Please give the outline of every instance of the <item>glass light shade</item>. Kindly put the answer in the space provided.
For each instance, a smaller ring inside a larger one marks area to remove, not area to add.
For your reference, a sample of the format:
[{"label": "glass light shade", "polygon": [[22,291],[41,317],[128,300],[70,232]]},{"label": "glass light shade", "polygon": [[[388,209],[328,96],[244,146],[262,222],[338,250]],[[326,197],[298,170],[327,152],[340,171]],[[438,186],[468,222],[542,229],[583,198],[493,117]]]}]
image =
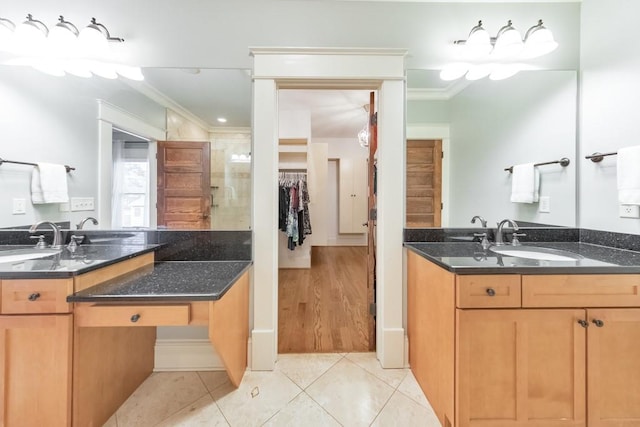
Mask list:
[{"label": "glass light shade", "polygon": [[499,80],[503,80],[509,78],[516,74],[520,71],[520,67],[516,64],[500,64],[495,67],[491,72],[488,78],[495,81]]},{"label": "glass light shade", "polygon": [[472,81],[481,79],[488,76],[492,71],[494,67],[493,64],[481,64],[472,66],[466,74],[466,79]]},{"label": "glass light shade", "polygon": [[85,78],[89,78],[93,75],[86,61],[80,60],[69,60],[65,62],[65,71],[70,74],[79,77]]},{"label": "glass light shade", "polygon": [[468,64],[462,63],[456,63],[452,64],[448,64],[441,70],[440,74],[440,78],[446,81],[450,81],[458,79],[465,75],[469,69]]},{"label": "glass light shade", "polygon": [[486,56],[491,52],[492,48],[491,39],[489,34],[483,27],[478,26],[473,29],[465,43],[462,53],[466,59],[478,59]]},{"label": "glass light shade", "polygon": [[89,68],[92,73],[98,76],[108,79],[117,79],[118,75],[116,71],[116,66],[112,64],[104,62],[97,61],[89,62]]},{"label": "glass light shade", "polygon": [[527,59],[534,58],[550,53],[558,47],[558,43],[554,39],[552,32],[544,27],[536,27],[527,35],[521,55],[522,57]]},{"label": "glass light shade", "polygon": [[15,33],[15,40],[16,48],[19,53],[34,55],[35,54],[40,54],[46,51],[48,28],[38,21],[32,20],[31,15],[28,15],[28,19],[18,26],[17,27]]},{"label": "glass light shade", "polygon": [[82,29],[79,34],[78,39],[81,48],[83,52],[83,54],[94,57],[104,57],[108,55],[109,49],[108,41],[106,35],[102,33],[99,29],[91,25]]},{"label": "glass light shade", "polygon": [[39,71],[52,76],[61,77],[65,76],[65,72],[63,67],[60,61],[50,59],[40,58],[33,58],[31,62],[31,66],[35,69]]},{"label": "glass light shade", "polygon": [[15,25],[10,21],[4,18],[0,18],[0,51],[9,51],[12,49],[14,40]]},{"label": "glass light shade", "polygon": [[364,148],[368,147],[369,145],[369,134],[368,125],[365,125],[358,133],[357,135],[359,144]]},{"label": "glass light shade", "polygon": [[78,45],[78,40],[77,33],[74,32],[72,28],[67,26],[62,23],[59,23],[53,27],[49,33],[49,39],[50,45],[55,55],[59,57],[72,57],[77,55],[79,46]]},{"label": "glass light shade", "polygon": [[519,31],[512,27],[509,27],[500,32],[496,40],[493,51],[491,52],[491,56],[497,59],[513,58],[521,52],[524,46]]},{"label": "glass light shade", "polygon": [[117,74],[128,79],[136,81],[144,81],[144,75],[143,75],[140,67],[129,66],[123,65],[117,65],[116,70]]}]

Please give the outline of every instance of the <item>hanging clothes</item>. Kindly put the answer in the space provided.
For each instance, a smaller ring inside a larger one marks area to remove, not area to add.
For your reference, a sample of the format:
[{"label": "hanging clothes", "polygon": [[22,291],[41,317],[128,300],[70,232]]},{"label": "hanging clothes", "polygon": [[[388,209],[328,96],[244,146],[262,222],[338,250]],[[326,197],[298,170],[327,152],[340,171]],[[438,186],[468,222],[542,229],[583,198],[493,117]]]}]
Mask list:
[{"label": "hanging clothes", "polygon": [[287,173],[281,172],[279,176],[279,229],[287,234],[288,240],[288,248],[294,251],[296,246],[302,245],[306,236],[312,234],[308,205],[310,201],[306,181],[306,174],[302,173]]}]

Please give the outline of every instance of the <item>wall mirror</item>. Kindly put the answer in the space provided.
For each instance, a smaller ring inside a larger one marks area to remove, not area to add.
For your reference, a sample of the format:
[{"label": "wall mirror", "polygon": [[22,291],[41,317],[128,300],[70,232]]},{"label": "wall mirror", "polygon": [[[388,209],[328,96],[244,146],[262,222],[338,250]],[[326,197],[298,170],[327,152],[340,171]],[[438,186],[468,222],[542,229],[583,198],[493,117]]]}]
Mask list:
[{"label": "wall mirror", "polygon": [[[511,218],[524,224],[539,224],[576,227],[577,77],[576,71],[523,71],[505,80],[493,81],[486,78],[476,81],[441,82],[436,89],[426,89],[429,85],[436,87],[437,72],[424,70],[408,70],[407,140],[442,139],[444,154],[442,160],[442,226],[455,227],[476,227],[469,222],[474,215],[482,215],[490,226],[505,218]],[[556,163],[539,167],[540,181],[539,194],[546,202],[527,204],[510,202],[512,174],[504,169],[517,164],[551,162],[567,157],[571,163],[565,168]],[[412,185],[408,177],[406,185]]]},{"label": "wall mirror", "polygon": [[[33,167],[6,162],[0,165],[0,197],[7,202],[0,209],[0,228],[24,227],[40,220],[69,221],[72,228],[86,216],[101,217],[101,223],[96,226],[87,221],[86,228],[155,228],[154,217],[148,213],[155,208],[155,140],[206,141],[210,144],[210,184],[211,230],[245,230],[250,228],[251,203],[250,166],[251,79],[249,70],[233,69],[170,69],[154,68],[142,69],[146,81],[110,80],[95,76],[87,79],[73,76],[54,77],[27,67],[0,66],[0,129],[2,136],[0,158],[11,161],[57,163],[75,167],[68,176],[70,204],[53,204],[31,205],[30,184]],[[123,206],[120,221],[112,221],[109,212],[116,205]],[[115,168],[121,166],[120,161],[125,165],[114,174],[125,178],[112,186],[111,181]],[[73,206],[78,199],[92,199],[93,206]],[[113,143],[113,151],[105,141]]]}]

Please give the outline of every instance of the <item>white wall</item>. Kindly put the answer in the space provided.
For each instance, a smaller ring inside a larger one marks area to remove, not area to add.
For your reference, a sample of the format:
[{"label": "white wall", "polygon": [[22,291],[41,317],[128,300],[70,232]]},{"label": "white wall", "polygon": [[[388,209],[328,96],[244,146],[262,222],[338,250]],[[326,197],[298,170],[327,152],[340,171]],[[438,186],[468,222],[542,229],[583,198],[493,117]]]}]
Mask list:
[{"label": "white wall", "polygon": [[[0,155],[3,159],[30,162],[47,162],[65,164],[77,168],[68,175],[69,197],[95,197],[97,210],[98,178],[98,105],[96,99],[101,98],[130,112],[159,127],[164,127],[164,109],[152,103],[142,96],[123,90],[123,83],[115,81],[97,85],[90,80],[72,77],[58,78],[26,68],[2,66],[0,70],[0,128],[1,132]],[[89,215],[96,216],[95,211],[73,212],[60,212],[59,204],[32,205],[30,201],[30,178],[33,167],[5,163],[0,168],[0,200],[4,201],[0,206],[0,227],[29,225],[39,220],[70,221],[74,223]],[[26,198],[26,215],[12,215],[12,198]]]},{"label": "white wall", "polygon": [[[507,80],[494,82],[489,80],[473,83],[452,100],[451,117],[451,224],[455,226],[467,225],[473,215],[482,215],[491,225],[505,218],[545,224],[575,226],[576,197],[575,184],[577,159],[575,155],[576,137],[576,73],[568,71],[520,72]],[[551,213],[538,213],[538,204],[510,203],[511,174],[503,169],[515,164],[551,161],[566,157],[571,160],[570,166],[551,165],[538,167],[540,174],[540,196],[550,197]]]},{"label": "white wall", "polygon": [[[338,217],[339,213],[338,209],[338,205],[333,203],[333,199],[329,198],[329,204],[326,218],[316,218],[314,222],[322,221],[326,225],[327,239],[328,246],[361,246],[366,245],[366,234],[340,234],[338,231]],[[312,143],[323,143],[328,145],[328,152],[327,157],[330,159],[368,159],[368,150],[361,147],[357,140],[357,135],[352,138],[315,138]],[[330,167],[331,177],[329,175],[326,183],[327,189],[329,195],[338,194],[338,170],[334,175]]]},{"label": "white wall", "polygon": [[640,50],[637,45],[637,17],[640,13],[640,2],[633,0],[583,0],[581,22],[581,101],[580,136],[579,225],[584,228],[636,234],[640,234],[640,220],[619,218],[616,185],[616,156],[607,157],[600,163],[593,163],[582,158],[592,153],[617,151],[621,147],[640,145],[640,127],[638,123],[640,107]]}]

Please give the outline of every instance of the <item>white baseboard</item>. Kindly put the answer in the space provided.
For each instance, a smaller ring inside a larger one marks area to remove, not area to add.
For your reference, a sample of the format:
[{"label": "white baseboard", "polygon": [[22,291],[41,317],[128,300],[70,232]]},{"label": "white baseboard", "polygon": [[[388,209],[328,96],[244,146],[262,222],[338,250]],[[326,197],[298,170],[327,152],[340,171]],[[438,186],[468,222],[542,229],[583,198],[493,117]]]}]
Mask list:
[{"label": "white baseboard", "polygon": [[155,347],[155,364],[154,371],[212,371],[225,370],[221,360],[213,348],[211,342],[207,339],[157,339]]},{"label": "white baseboard", "polygon": [[252,371],[272,371],[275,367],[275,362],[277,357],[276,340],[276,334],[274,329],[253,329],[251,332],[251,363],[249,366]]},{"label": "white baseboard", "polygon": [[377,342],[378,346],[383,345],[384,347],[378,350],[379,359],[383,368],[403,368],[405,365],[405,333],[404,328],[385,328],[382,330],[383,342]]}]

